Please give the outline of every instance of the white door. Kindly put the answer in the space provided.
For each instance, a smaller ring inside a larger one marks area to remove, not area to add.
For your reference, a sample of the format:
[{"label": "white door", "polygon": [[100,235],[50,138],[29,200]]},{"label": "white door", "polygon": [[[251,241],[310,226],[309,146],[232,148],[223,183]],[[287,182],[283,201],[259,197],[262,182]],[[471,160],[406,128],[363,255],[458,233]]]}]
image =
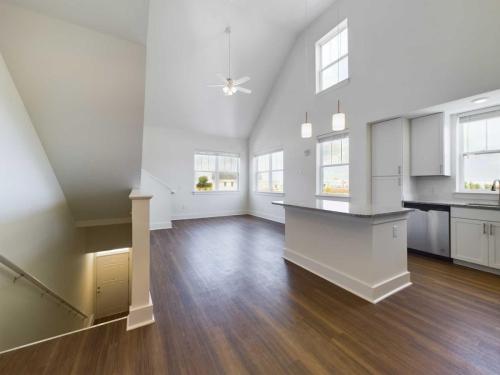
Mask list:
[{"label": "white door", "polygon": [[458,218],[452,218],[451,223],[451,252],[452,258],[461,260],[477,264],[488,266],[489,260],[489,237],[488,224],[483,221]]},{"label": "white door", "polygon": [[396,119],[371,125],[372,141],[372,176],[390,176],[401,175],[403,164],[403,125],[401,119]]},{"label": "white door", "polygon": [[129,305],[129,252],[115,254],[101,255],[97,254],[96,259],[96,311],[95,318],[101,318],[128,311]]},{"label": "white door", "polygon": [[490,238],[489,239],[489,266],[495,268],[500,269],[500,223],[491,222],[488,229]]}]

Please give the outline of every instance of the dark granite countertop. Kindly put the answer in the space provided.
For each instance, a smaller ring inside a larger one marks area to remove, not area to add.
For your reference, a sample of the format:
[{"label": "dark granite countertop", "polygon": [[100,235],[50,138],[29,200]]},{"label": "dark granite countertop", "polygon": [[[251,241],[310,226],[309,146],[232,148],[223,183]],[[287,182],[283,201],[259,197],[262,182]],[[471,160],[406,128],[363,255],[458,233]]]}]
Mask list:
[{"label": "dark granite countertop", "polygon": [[420,200],[405,200],[404,203],[417,204],[439,205],[444,206],[455,207],[468,208],[479,209],[496,210],[500,210],[500,205],[493,203],[477,203],[457,201],[435,200]]}]

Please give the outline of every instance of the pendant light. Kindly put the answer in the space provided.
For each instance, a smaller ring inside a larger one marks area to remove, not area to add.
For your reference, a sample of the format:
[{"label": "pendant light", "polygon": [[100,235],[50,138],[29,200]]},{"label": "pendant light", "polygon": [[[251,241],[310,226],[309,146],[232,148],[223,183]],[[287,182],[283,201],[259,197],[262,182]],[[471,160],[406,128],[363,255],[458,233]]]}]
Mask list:
[{"label": "pendant light", "polygon": [[[306,110],[305,117],[305,122],[301,126],[301,137],[305,139],[312,137],[312,124],[308,120],[308,113]],[[308,69],[308,56],[307,29],[304,34],[305,54],[305,90],[307,96],[309,84]],[[308,0],[305,0],[305,25],[307,25],[308,19]]]},{"label": "pendant light", "polygon": [[338,100],[338,102],[337,113],[333,114],[332,119],[332,130],[335,131],[342,131],[346,129],[346,117],[345,113],[340,112],[340,100]]},{"label": "pendant light", "polygon": [[308,113],[306,112],[305,122],[301,124],[301,137],[304,138],[311,138],[312,136],[312,125],[309,121],[308,123]]}]

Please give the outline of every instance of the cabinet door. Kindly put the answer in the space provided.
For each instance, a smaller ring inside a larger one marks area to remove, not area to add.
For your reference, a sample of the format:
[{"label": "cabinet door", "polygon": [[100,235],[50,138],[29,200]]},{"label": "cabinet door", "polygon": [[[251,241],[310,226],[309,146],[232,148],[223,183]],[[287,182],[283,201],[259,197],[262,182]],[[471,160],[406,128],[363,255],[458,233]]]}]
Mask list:
[{"label": "cabinet door", "polygon": [[393,176],[389,177],[372,177],[372,202],[373,206],[386,208],[401,207],[402,203],[402,184],[401,177],[397,176]]},{"label": "cabinet door", "polygon": [[451,223],[451,252],[452,258],[461,260],[477,264],[488,266],[489,259],[489,247],[488,243],[489,238],[488,227],[487,223],[478,220],[474,220],[457,218],[452,218]]},{"label": "cabinet door", "polygon": [[403,160],[403,124],[401,119],[396,119],[379,123],[373,124],[371,128],[372,138],[372,176],[394,176],[402,174]]},{"label": "cabinet door", "polygon": [[412,120],[410,128],[411,138],[411,176],[424,176],[439,175],[443,174],[443,155],[444,151],[443,138],[443,131],[444,121],[443,114],[439,113],[434,115],[420,117]]},{"label": "cabinet door", "polygon": [[491,222],[488,229],[489,231],[489,266],[495,268],[500,269],[500,223]]}]

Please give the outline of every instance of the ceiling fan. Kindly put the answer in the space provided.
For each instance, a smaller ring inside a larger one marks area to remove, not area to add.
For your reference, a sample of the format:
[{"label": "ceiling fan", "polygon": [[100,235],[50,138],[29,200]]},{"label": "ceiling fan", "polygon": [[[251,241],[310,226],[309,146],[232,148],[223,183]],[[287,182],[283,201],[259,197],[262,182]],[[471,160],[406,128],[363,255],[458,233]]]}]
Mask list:
[{"label": "ceiling fan", "polygon": [[231,76],[231,28],[226,26],[225,32],[228,36],[228,73],[227,78],[221,74],[217,74],[217,77],[224,83],[222,84],[208,85],[211,87],[221,88],[225,96],[230,96],[238,92],[241,92],[247,94],[251,94],[252,90],[239,86],[249,81],[250,77],[246,76],[238,79],[232,79]]}]

